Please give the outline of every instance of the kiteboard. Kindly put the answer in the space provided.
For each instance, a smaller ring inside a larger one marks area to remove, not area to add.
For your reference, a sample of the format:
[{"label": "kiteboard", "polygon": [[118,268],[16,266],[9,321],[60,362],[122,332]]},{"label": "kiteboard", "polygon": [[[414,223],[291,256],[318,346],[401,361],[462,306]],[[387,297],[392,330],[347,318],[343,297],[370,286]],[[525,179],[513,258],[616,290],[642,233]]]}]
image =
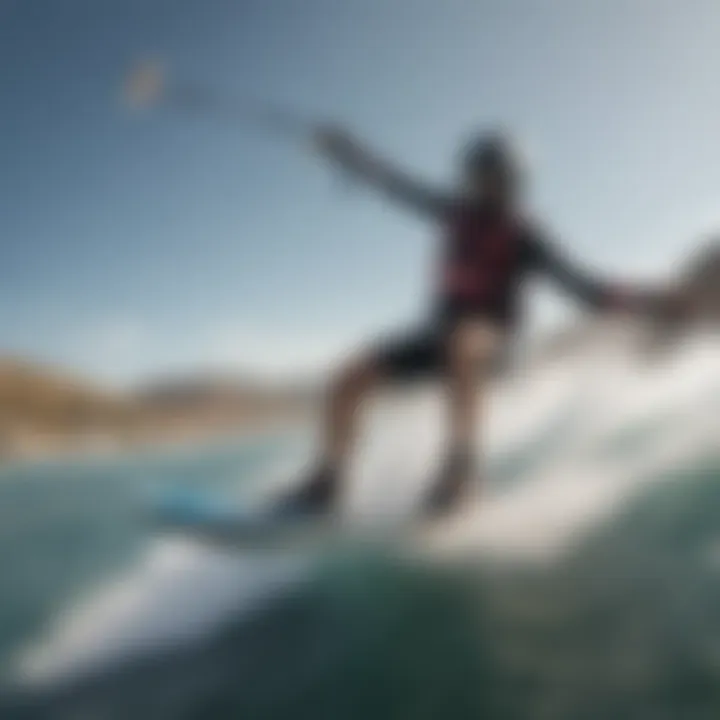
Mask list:
[{"label": "kiteboard", "polygon": [[151,515],[155,528],[163,532],[179,534],[222,547],[254,551],[292,549],[329,549],[362,545],[376,547],[402,544],[438,531],[461,514],[461,508],[440,516],[430,516],[412,511],[401,514],[366,515],[361,517],[342,512],[316,514],[289,512],[271,503],[261,508],[243,504],[210,492],[173,489],[163,493],[152,502]]}]

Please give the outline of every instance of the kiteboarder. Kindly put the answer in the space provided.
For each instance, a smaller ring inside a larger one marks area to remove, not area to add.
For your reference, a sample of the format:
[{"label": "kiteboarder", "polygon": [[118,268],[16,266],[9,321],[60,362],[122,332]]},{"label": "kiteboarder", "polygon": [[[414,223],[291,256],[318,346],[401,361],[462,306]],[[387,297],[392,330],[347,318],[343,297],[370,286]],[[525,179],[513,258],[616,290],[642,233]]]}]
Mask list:
[{"label": "kiteboarder", "polygon": [[325,127],[314,134],[315,149],[354,178],[378,190],[398,204],[436,224],[442,236],[442,252],[438,268],[433,311],[421,327],[372,344],[344,364],[330,382],[321,447],[317,460],[297,489],[285,501],[285,507],[306,512],[325,512],[335,507],[356,431],[357,417],[363,401],[377,384],[431,375],[442,378],[447,392],[448,412],[448,437],[445,457],[423,504],[429,513],[445,512],[461,499],[478,472],[474,443],[490,368],[516,328],[520,316],[520,294],[530,276],[544,273],[587,308],[603,312],[617,310],[665,317],[683,309],[680,292],[670,288],[651,290],[623,287],[590,274],[571,263],[549,235],[524,209],[525,169],[511,139],[502,131],[482,132],[462,149],[456,191],[441,193],[401,171],[363,146],[352,134],[340,128]]}]

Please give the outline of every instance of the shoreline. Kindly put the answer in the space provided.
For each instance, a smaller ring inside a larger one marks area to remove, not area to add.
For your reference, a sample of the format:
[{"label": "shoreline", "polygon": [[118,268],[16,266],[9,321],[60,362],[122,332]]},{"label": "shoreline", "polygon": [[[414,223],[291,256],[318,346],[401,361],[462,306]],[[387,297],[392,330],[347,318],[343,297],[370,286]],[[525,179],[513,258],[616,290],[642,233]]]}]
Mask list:
[{"label": "shoreline", "polygon": [[139,439],[129,439],[110,433],[106,435],[88,435],[65,439],[54,438],[49,442],[35,438],[36,446],[0,455],[0,472],[18,468],[57,463],[99,460],[119,460],[129,456],[185,449],[198,450],[234,440],[239,442],[258,441],[278,433],[300,432],[312,425],[312,414],[301,417],[263,422],[230,424],[230,426],[189,430],[182,432],[165,432],[151,433]]}]

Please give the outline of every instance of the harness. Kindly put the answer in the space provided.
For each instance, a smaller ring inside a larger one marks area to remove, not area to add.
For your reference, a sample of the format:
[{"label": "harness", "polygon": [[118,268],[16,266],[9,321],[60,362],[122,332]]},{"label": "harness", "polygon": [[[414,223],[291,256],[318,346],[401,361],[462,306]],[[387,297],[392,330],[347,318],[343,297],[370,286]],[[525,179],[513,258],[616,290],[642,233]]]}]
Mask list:
[{"label": "harness", "polygon": [[458,208],[449,217],[444,248],[445,254],[441,269],[441,292],[446,298],[490,309],[498,304],[509,300],[521,266],[521,230],[518,220],[514,217],[499,216],[478,208]]}]

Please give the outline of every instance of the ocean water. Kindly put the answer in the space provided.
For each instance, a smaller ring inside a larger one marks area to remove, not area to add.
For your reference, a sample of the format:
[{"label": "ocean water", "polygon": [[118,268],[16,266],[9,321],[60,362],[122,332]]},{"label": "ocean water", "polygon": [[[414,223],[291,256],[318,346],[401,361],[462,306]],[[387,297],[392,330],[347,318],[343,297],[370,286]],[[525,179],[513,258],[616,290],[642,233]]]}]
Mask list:
[{"label": "ocean water", "polygon": [[196,448],[151,452],[132,457],[76,460],[20,465],[0,470],[0,574],[3,579],[0,595],[0,668],[6,676],[16,650],[51,625],[60,611],[89,590],[112,578],[137,561],[155,538],[153,525],[147,513],[155,496],[171,489],[183,488],[228,494],[253,481],[261,471],[297,441],[293,435],[284,434],[256,439],[232,438]]},{"label": "ocean water", "polygon": [[[166,485],[207,488],[220,494],[240,491],[266,476],[281,457],[305,453],[307,438],[293,435],[226,441],[206,448],[114,460],[8,468],[0,475],[0,652],[6,689],[0,700],[0,718],[171,720],[229,718],[379,718],[417,720],[428,718],[707,720],[720,717],[720,382],[716,354],[690,350],[653,375],[618,366],[612,376],[613,400],[602,385],[580,382],[585,372],[554,368],[498,393],[490,436],[488,490],[481,513],[449,526],[420,553],[395,553],[365,548],[325,548],[260,556],[204,546],[188,539],[159,536],[142,512],[149,496]],[[389,418],[363,452],[376,458],[355,471],[356,484],[369,486],[364,502],[377,503],[395,487],[407,499],[418,491],[409,479],[424,462],[418,439],[437,434],[431,399],[415,399]],[[403,431],[388,442],[388,422]]]}]

